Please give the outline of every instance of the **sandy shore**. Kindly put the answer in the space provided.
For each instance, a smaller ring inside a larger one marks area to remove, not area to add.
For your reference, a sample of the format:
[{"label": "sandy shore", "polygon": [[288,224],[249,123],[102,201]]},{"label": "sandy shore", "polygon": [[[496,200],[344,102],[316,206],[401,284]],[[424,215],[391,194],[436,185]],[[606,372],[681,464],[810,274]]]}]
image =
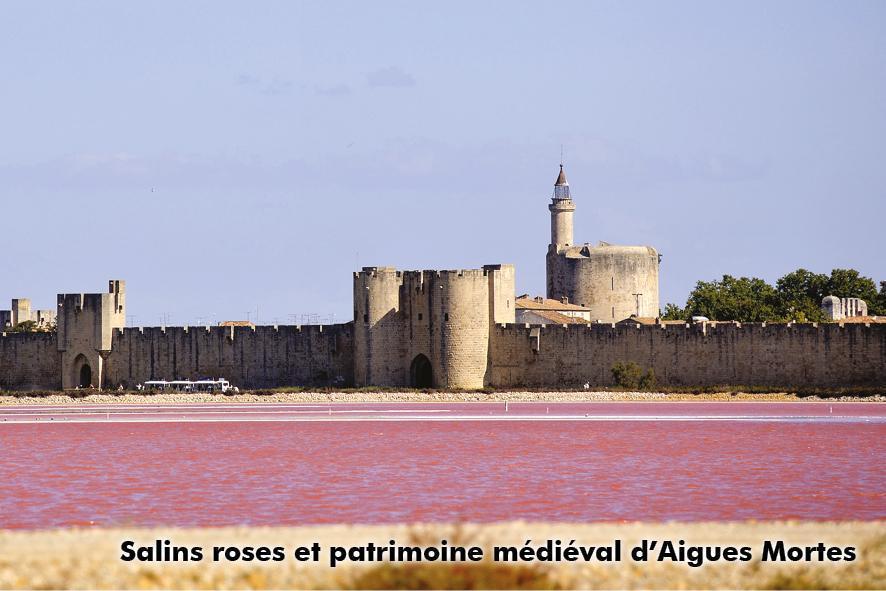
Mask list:
[{"label": "sandy shore", "polygon": [[[340,525],[294,528],[139,529],[81,529],[33,532],[0,530],[0,588],[331,588],[352,586],[379,564],[345,563],[332,570],[328,565],[328,548],[333,545],[343,546],[362,545],[372,541],[385,546],[391,538],[404,545],[436,546],[443,537],[451,544],[476,545],[489,549],[493,545],[522,546],[528,538],[540,546],[546,539],[576,540],[578,544],[603,545],[620,538],[624,549],[621,563],[585,562],[539,565],[546,581],[563,588],[886,588],[886,528],[883,521],[830,523],[796,522],[699,523],[683,524],[530,524],[519,522],[487,525],[363,526]],[[138,545],[152,545],[156,539],[169,539],[173,545],[201,546],[208,557],[214,545],[261,546],[283,546],[287,555],[283,562],[254,563],[214,563],[208,559],[195,563],[141,563],[120,561],[120,544],[131,539]],[[694,569],[684,563],[630,561],[629,550],[643,539],[686,541],[687,545],[750,546],[754,560],[747,562],[713,562]],[[824,542],[827,546],[856,547],[859,557],[853,562],[818,562],[784,563],[760,561],[763,540],[779,540],[803,546]],[[291,556],[295,547],[315,542],[321,545],[320,563],[299,563]]]},{"label": "sandy shore", "polygon": [[[373,392],[348,391],[344,392],[306,392],[244,393],[232,395],[201,393],[168,393],[158,394],[116,393],[106,392],[74,397],[64,393],[34,396],[22,395],[0,395],[0,405],[141,404],[168,404],[214,402],[237,403],[325,403],[344,402],[351,403],[374,402],[542,402],[661,401],[770,401],[786,402],[799,401],[805,402],[826,400],[815,396],[800,397],[790,393],[728,393],[720,392],[695,394],[689,393],[656,393],[652,392],[572,391],[541,392],[529,391],[497,392]],[[886,402],[886,394],[865,397],[851,396],[827,398],[827,402]]]}]

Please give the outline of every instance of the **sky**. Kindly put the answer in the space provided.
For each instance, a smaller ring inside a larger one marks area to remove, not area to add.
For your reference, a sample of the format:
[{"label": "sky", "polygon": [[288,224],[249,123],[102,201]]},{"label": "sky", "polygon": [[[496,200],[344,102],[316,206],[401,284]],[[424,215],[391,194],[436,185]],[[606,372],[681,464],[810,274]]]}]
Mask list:
[{"label": "sky", "polygon": [[104,2],[4,3],[0,64],[0,308],[14,297],[31,297],[34,307],[55,308],[55,293],[105,291],[108,278],[126,279],[129,325],[198,324],[243,318],[266,323],[343,322],[352,316],[352,272],[366,265],[426,269],[476,268],[491,263],[516,264],[518,293],[542,294],[550,227],[548,206],[562,150],[575,204],[575,241],[652,245],[661,253],[661,303],[683,303],[696,282],[729,274],[774,280],[800,266],[820,273],[849,266],[878,281],[886,279],[886,2],[331,2]]}]

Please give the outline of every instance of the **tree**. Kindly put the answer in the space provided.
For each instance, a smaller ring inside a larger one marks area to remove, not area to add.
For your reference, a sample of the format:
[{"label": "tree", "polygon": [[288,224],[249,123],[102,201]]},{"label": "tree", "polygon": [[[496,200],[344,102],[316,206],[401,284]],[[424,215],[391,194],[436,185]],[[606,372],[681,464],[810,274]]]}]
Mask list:
[{"label": "tree", "polygon": [[820,306],[825,296],[832,295],[842,298],[859,298],[866,301],[870,315],[886,315],[886,281],[881,281],[879,293],[873,280],[852,269],[833,269],[829,275],[816,273],[800,268],[778,279],[774,288],[761,279],[724,275],[721,281],[699,281],[689,297],[685,309],[673,304],[667,304],[661,318],[665,320],[684,319],[694,316],[705,316],[713,320],[734,320],[750,322],[791,320],[801,322],[826,321]]},{"label": "tree", "polygon": [[5,332],[14,333],[28,333],[39,332],[40,328],[35,321],[28,320],[26,321],[20,322],[13,326],[6,329],[5,328]]},{"label": "tree", "polygon": [[872,279],[860,275],[858,271],[853,269],[833,269],[826,285],[827,292],[823,295],[833,295],[842,298],[861,298],[869,305],[878,303],[878,295],[875,283]]},{"label": "tree", "polygon": [[687,316],[704,316],[714,320],[735,320],[745,322],[759,322],[780,319],[780,305],[777,291],[762,279],[745,277],[735,278],[729,275],[724,275],[722,280],[709,282],[699,281],[689,297],[686,308]]},{"label": "tree", "polygon": [[685,307],[684,309],[673,303],[668,303],[659,317],[663,320],[684,320],[688,318]]},{"label": "tree", "polygon": [[876,306],[869,307],[869,312],[873,315],[886,315],[886,281],[880,281],[880,290],[876,302]]},{"label": "tree", "polygon": [[55,332],[57,329],[57,325],[56,321],[51,324],[38,324],[36,321],[30,320],[20,322],[15,325],[0,329],[0,332],[15,333],[28,333],[51,332]]},{"label": "tree", "polygon": [[779,315],[783,318],[802,322],[807,321],[812,322],[825,320],[824,315],[821,309],[822,298],[827,295],[827,286],[829,279],[827,275],[813,273],[805,269],[801,268],[778,279],[776,283],[776,288],[780,302]]}]

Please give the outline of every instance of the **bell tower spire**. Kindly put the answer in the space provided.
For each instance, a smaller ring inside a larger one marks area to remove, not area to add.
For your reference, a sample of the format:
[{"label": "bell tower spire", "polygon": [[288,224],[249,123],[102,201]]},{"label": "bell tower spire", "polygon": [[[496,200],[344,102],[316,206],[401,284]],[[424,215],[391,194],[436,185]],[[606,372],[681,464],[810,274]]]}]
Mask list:
[{"label": "bell tower spire", "polygon": [[551,213],[551,243],[549,247],[549,251],[557,252],[573,244],[573,214],[575,210],[575,206],[571,198],[570,190],[564,169],[564,165],[561,163],[558,177],[555,182],[553,196],[548,208]]}]

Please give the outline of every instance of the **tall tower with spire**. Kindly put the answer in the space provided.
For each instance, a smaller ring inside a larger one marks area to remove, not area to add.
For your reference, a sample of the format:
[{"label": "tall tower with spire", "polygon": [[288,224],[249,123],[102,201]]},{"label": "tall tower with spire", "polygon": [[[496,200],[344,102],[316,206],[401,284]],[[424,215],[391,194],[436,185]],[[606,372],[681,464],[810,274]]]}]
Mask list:
[{"label": "tall tower with spire", "polygon": [[575,210],[575,206],[571,198],[570,189],[565,173],[563,164],[561,162],[559,173],[554,186],[553,196],[548,208],[551,213],[551,243],[548,250],[555,253],[573,244],[573,214]]},{"label": "tall tower with spire", "polygon": [[659,256],[654,248],[647,246],[620,246],[601,241],[595,245],[587,243],[575,244],[573,238],[573,219],[575,208],[562,162],[548,209],[551,215],[551,238],[546,258],[547,297],[580,305],[590,309],[590,320],[598,322],[617,322],[631,316],[653,318],[659,316]]}]

